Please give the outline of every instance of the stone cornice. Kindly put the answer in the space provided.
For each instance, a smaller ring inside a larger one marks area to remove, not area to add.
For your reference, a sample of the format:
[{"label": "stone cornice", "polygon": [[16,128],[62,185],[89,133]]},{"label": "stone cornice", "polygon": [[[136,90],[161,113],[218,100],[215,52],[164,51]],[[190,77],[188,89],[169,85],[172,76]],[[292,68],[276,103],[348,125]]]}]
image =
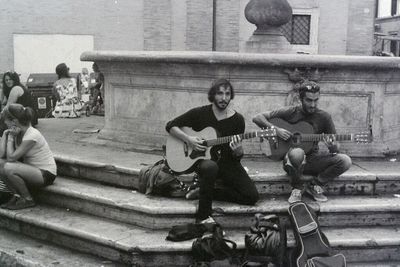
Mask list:
[{"label": "stone cornice", "polygon": [[400,58],[396,57],[355,56],[327,55],[313,55],[291,54],[266,54],[244,53],[220,52],[175,51],[87,51],[81,54],[81,61],[136,63],[168,63],[201,64],[245,65],[253,65],[271,67],[300,67],[325,68],[329,69],[338,68],[367,69],[400,69]]}]

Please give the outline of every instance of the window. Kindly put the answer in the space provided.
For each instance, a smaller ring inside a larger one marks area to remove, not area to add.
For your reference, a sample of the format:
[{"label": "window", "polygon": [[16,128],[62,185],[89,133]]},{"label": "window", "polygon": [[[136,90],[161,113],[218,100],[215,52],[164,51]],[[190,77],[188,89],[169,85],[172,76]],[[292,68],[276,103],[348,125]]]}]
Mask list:
[{"label": "window", "polygon": [[377,15],[378,18],[384,17],[388,17],[393,16],[400,15],[400,0],[378,0]]},{"label": "window", "polygon": [[286,24],[280,27],[283,34],[291,44],[296,45],[309,45],[310,43],[310,35],[311,19],[311,15],[293,15],[291,20]]}]

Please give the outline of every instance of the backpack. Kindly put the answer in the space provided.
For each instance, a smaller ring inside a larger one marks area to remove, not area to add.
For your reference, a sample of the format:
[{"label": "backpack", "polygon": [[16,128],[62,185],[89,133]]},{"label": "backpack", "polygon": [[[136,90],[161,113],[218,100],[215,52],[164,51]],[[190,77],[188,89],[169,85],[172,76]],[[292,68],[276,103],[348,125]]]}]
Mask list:
[{"label": "backpack", "polygon": [[213,262],[218,261],[227,261],[231,263],[231,266],[234,266],[236,259],[236,250],[237,246],[236,243],[223,237],[223,232],[222,227],[218,224],[213,224],[212,234],[204,236],[195,240],[192,245],[192,255],[196,263],[198,267],[198,263],[205,262],[209,265]]},{"label": "backpack", "polygon": [[163,159],[150,166],[147,166],[141,169],[139,173],[139,181],[138,190],[140,193],[158,195],[168,197],[184,197],[188,190],[187,186],[176,177],[170,169],[166,163],[166,159]]},{"label": "backpack", "polygon": [[190,223],[186,224],[180,225],[174,225],[169,232],[167,238],[166,236],[166,240],[173,241],[183,241],[201,237],[210,227],[208,224]]},{"label": "backpack", "polygon": [[286,236],[286,227],[277,215],[264,215],[259,213],[254,216],[254,223],[246,234],[245,237],[245,245],[246,249],[244,257],[246,261],[245,266],[253,266],[257,263],[266,265],[272,262],[279,266],[284,266],[284,262],[286,254],[287,239]]},{"label": "backpack", "polygon": [[289,210],[289,215],[292,225],[296,241],[296,246],[293,251],[290,258],[290,266],[299,267],[346,267],[346,260],[343,254],[339,254],[333,255],[332,249],[326,236],[320,229],[318,221],[315,213],[308,205],[303,202],[297,202],[290,205]]}]

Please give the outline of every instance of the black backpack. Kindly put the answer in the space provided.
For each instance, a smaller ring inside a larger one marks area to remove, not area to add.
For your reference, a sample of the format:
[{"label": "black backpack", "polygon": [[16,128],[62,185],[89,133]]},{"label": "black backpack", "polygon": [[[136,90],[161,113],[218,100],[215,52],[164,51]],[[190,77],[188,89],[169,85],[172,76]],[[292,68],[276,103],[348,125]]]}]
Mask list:
[{"label": "black backpack", "polygon": [[274,263],[277,266],[285,266],[286,248],[287,244],[286,227],[283,222],[278,216],[273,214],[271,215],[256,214],[254,218],[254,223],[246,234],[245,237],[245,245],[246,249],[244,257],[245,262],[244,266],[266,266],[270,263]]},{"label": "black backpack", "polygon": [[193,266],[199,266],[199,263],[205,262],[210,263],[214,261],[226,261],[230,262],[231,266],[235,266],[237,260],[236,255],[236,243],[223,237],[223,232],[222,227],[218,224],[213,224],[212,234],[204,236],[195,240],[192,245],[192,255],[195,262],[198,262]]},{"label": "black backpack", "polygon": [[346,267],[346,260],[343,254],[338,254],[334,255],[328,240],[324,233],[320,229],[319,224],[315,213],[308,205],[303,202],[297,202],[290,205],[289,210],[289,216],[291,221],[296,242],[296,246],[290,256],[290,267]]},{"label": "black backpack", "polygon": [[177,242],[178,241],[183,241],[192,239],[202,237],[204,233],[213,229],[214,225],[214,223],[189,223],[185,224],[172,226],[171,230],[169,232],[167,238],[166,236],[166,240],[171,241]]}]

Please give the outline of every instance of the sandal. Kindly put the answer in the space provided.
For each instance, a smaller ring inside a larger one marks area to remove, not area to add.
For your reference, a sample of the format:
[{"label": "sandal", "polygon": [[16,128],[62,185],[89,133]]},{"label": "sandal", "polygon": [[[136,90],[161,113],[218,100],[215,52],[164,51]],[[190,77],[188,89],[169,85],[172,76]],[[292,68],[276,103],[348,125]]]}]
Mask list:
[{"label": "sandal", "polygon": [[18,210],[33,207],[37,204],[32,200],[30,200],[20,197],[22,198],[18,198],[14,203],[11,203],[5,207],[6,209],[13,210]]}]

